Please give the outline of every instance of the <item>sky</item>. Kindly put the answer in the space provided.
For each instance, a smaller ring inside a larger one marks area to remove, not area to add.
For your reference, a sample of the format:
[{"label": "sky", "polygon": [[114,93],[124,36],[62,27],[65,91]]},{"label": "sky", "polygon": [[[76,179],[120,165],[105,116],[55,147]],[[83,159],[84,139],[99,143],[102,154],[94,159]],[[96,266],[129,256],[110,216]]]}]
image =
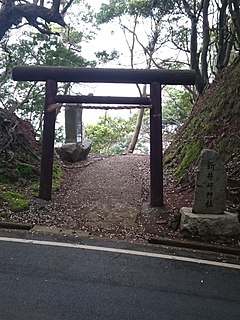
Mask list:
[{"label": "sky", "polygon": [[[114,49],[120,53],[120,59],[119,59],[100,67],[108,68],[130,68],[129,61],[130,63],[129,52],[124,36],[117,23],[109,23],[106,25],[102,25],[97,33],[96,38],[86,43],[82,47],[82,52],[83,56],[89,59],[95,59],[94,52],[105,50],[110,53]],[[92,94],[98,96],[139,96],[139,94],[136,85],[132,84],[101,84],[97,83],[91,84],[87,83],[82,85],[79,89],[82,94]],[[83,123],[85,125],[97,122],[99,116],[104,116],[106,112],[105,110],[93,110],[83,109]],[[111,116],[119,116],[127,119],[135,110],[129,111],[131,110],[108,110],[107,114]],[[88,3],[97,10],[103,1],[88,0]],[[61,123],[64,121],[64,111],[62,110],[60,115],[58,116]]]}]

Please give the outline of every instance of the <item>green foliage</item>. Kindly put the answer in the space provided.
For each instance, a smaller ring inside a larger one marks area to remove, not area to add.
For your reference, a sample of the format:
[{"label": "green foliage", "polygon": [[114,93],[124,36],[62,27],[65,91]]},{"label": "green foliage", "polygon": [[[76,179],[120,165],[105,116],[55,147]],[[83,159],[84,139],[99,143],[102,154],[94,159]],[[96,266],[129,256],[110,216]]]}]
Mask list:
[{"label": "green foliage", "polygon": [[175,5],[174,1],[170,0],[166,1],[162,0],[133,0],[129,1],[121,0],[110,0],[108,4],[102,4],[100,11],[97,16],[97,21],[100,23],[106,23],[116,18],[116,17],[120,17],[124,15],[136,16],[140,16],[144,18],[147,18],[155,16],[155,18],[160,18],[167,14],[171,13]]},{"label": "green foliage", "polygon": [[118,153],[125,152],[131,137],[129,133],[133,132],[133,122],[130,120],[125,120],[119,117],[115,117],[115,118],[107,116],[106,117],[102,116],[96,124],[87,125],[85,133],[87,138],[92,141],[92,146],[91,151],[94,153],[101,153],[110,155]]},{"label": "green foliage", "polygon": [[108,5],[103,3],[101,6],[100,12],[98,13],[97,18],[98,23],[106,23],[117,17],[121,16],[127,12],[126,1],[124,0],[111,0]]},{"label": "green foliage", "polygon": [[162,120],[163,128],[163,137],[164,147],[167,147],[171,142],[174,136],[179,128],[184,122],[188,117],[192,109],[191,95],[188,91],[184,90],[180,90],[173,87],[166,86],[164,91],[163,108],[163,116]]},{"label": "green foliage", "polygon": [[[136,124],[138,114],[134,113],[127,121],[121,118],[101,117],[97,123],[93,125],[88,125],[86,128],[86,137],[92,141],[92,153],[116,154],[126,152],[128,146],[135,128],[135,122]],[[164,139],[170,139],[171,141],[174,132],[183,122],[188,116],[192,106],[188,92],[182,90],[170,89],[168,87],[168,97],[164,99],[163,110],[163,119]],[[142,153],[148,153],[148,148],[150,140],[150,136],[149,132],[150,128],[150,116],[149,110],[144,113],[140,135],[136,147],[136,151]],[[173,126],[175,130],[171,130]]]},{"label": "green foliage", "polygon": [[[100,153],[109,155],[125,153],[127,149],[134,131],[137,117],[137,113],[135,113],[126,120],[120,117],[101,116],[96,124],[87,125],[85,131],[86,138],[92,141],[92,145],[91,152],[96,153]],[[149,113],[143,118],[145,119],[139,139],[135,149],[136,152],[144,154],[148,154],[149,134]]]},{"label": "green foliage", "polygon": [[59,128],[55,128],[55,142],[57,143],[61,143],[63,142],[65,137],[64,136],[64,127],[62,126],[57,127]]},{"label": "green foliage", "polygon": [[185,121],[192,109],[193,104],[191,100],[191,95],[188,91],[175,89],[174,87],[167,87],[165,88],[167,95],[168,96],[164,98],[163,107],[163,125],[165,126],[174,125],[178,127],[180,125]]},{"label": "green foliage", "polygon": [[25,197],[20,194],[16,192],[9,191],[5,191],[0,194],[0,198],[4,201],[5,201],[9,204],[10,208],[13,212],[19,212],[23,211],[28,210],[29,206],[29,202],[28,201]]},{"label": "green foliage", "polygon": [[0,218],[4,219],[7,218],[7,213],[5,212],[0,212]]},{"label": "green foliage", "polygon": [[201,142],[197,140],[198,141],[193,141],[192,143],[185,146],[183,151],[182,154],[182,158],[179,164],[174,172],[174,176],[179,180],[186,175],[187,169],[190,168],[192,164],[196,163],[198,158],[199,158],[202,148],[202,144]]},{"label": "green foliage", "polygon": [[9,46],[8,50],[10,51],[13,58],[13,64],[16,65],[27,63],[33,65],[63,66],[75,66],[79,64],[88,64],[86,60],[79,56],[73,51],[68,49],[59,38],[58,36],[54,35],[49,36],[44,34],[35,33],[31,33],[25,32],[23,36],[20,41],[13,44]]},{"label": "green foliage", "polygon": [[[55,35],[48,35],[37,33],[33,33],[25,32],[19,40],[12,44],[7,46],[2,52],[4,58],[0,64],[0,68],[7,68],[7,70],[11,70],[14,65],[34,65],[61,66],[84,67],[88,66],[92,67],[96,65],[95,61],[90,61],[82,57],[80,53],[81,49],[80,44],[75,42],[82,40],[82,35],[72,28],[68,35],[69,42],[63,42],[61,38]],[[45,87],[43,83],[21,82],[13,82],[9,73],[2,83],[0,83],[1,88],[0,93],[0,102],[4,108],[14,111],[16,110],[18,115],[22,118],[31,122],[36,130],[38,138],[41,136],[43,110]],[[63,87],[59,86],[59,90],[64,92],[65,86]],[[58,141],[61,137],[61,135],[56,135]],[[66,34],[62,37],[66,39]]]},{"label": "green foliage", "polygon": [[[54,160],[53,171],[52,186],[52,190],[53,192],[58,190],[60,186],[62,176],[63,172],[61,166],[58,162],[59,161]],[[34,196],[38,196],[39,192],[39,181],[35,181],[37,182],[32,183],[30,188],[32,193]]]},{"label": "green foliage", "polygon": [[20,162],[22,161],[17,160],[17,154],[15,154],[16,159],[10,163],[7,161],[1,156],[0,157],[0,183],[5,184],[13,184],[20,180],[29,181],[33,182],[34,181],[38,180],[39,176],[39,163],[34,165],[29,163],[27,163],[28,160],[25,162]]},{"label": "green foliage", "polygon": [[104,50],[100,52],[97,52],[95,53],[96,57],[99,61],[101,63],[105,64],[109,62],[119,58],[119,53],[115,50],[114,49],[111,53],[107,53],[107,52],[108,51]]},{"label": "green foliage", "polygon": [[58,190],[58,189],[60,186],[60,184],[62,176],[62,169],[60,165],[61,164],[59,164],[55,161],[53,168],[53,175],[52,186],[52,190],[54,191]]},{"label": "green foliage", "polygon": [[35,168],[37,167],[28,163],[17,162],[17,169],[19,173],[19,176],[25,180],[30,181],[36,181],[38,179],[39,175],[39,168]]}]

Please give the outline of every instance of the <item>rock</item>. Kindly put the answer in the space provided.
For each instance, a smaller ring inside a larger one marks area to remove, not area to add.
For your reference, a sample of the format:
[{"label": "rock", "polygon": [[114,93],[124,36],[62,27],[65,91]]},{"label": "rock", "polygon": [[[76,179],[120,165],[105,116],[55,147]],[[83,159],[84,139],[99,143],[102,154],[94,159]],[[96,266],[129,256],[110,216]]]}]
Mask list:
[{"label": "rock", "polygon": [[199,169],[197,173],[194,200],[192,212],[199,214],[223,214],[225,209],[226,200],[227,180],[226,172],[224,166],[224,165],[216,151],[208,149],[204,149],[201,153],[200,160]]},{"label": "rock", "polygon": [[171,218],[170,223],[169,222],[171,228],[176,231],[179,227],[180,225],[180,221],[181,215],[182,214],[178,213],[176,214]]},{"label": "rock", "polygon": [[238,215],[233,213],[225,212],[227,181],[226,171],[222,162],[217,152],[209,149],[204,149],[201,154],[199,169],[197,175],[193,208],[188,208],[184,207],[180,209],[181,218],[180,221],[180,231],[186,231],[192,235],[202,236],[229,237],[240,236],[240,227]]},{"label": "rock", "polygon": [[57,151],[61,159],[67,161],[72,162],[76,162],[81,161],[86,159],[90,151],[91,147],[91,143],[89,140],[85,140],[84,139],[83,144],[75,143],[67,143],[62,145],[61,148],[58,148]]},{"label": "rock", "polygon": [[214,214],[197,214],[192,212],[192,208],[184,207],[180,209],[181,218],[180,225],[181,231],[187,231],[190,235],[207,236],[205,237],[212,236],[214,237],[219,236],[232,237],[240,235],[240,225],[238,219],[238,215],[233,213],[227,212],[218,215]]}]

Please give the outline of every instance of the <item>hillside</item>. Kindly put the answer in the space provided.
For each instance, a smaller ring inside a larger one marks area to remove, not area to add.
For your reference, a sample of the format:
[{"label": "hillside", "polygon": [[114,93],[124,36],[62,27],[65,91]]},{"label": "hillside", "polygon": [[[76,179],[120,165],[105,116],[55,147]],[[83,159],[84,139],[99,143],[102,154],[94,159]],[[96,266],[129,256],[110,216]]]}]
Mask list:
[{"label": "hillside", "polygon": [[217,75],[215,80],[198,100],[194,106],[189,118],[179,130],[173,140],[170,146],[165,153],[165,168],[171,169],[175,178],[182,183],[187,183],[194,187],[195,173],[202,148],[208,148],[216,150],[220,155],[225,164],[228,175],[228,200],[237,206],[240,202],[240,106],[240,60],[234,62],[231,66],[222,71]]},{"label": "hillside", "polygon": [[35,134],[32,125],[28,122],[22,120],[15,115],[10,113],[5,110],[0,108],[0,184],[5,184],[24,183],[30,180],[33,181],[37,180],[39,175],[40,153],[39,143],[35,140]]}]

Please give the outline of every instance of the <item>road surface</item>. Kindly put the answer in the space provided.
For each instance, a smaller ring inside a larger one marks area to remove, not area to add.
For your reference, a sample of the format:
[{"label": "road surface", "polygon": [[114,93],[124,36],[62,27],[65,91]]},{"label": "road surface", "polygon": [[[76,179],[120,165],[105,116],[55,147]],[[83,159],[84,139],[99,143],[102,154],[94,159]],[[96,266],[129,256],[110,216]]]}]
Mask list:
[{"label": "road surface", "polygon": [[139,249],[134,251],[118,248],[110,248],[95,246],[37,240],[32,241],[10,238],[0,237],[0,320],[43,320],[47,319],[56,320],[102,319],[107,320],[115,319],[158,320],[208,320],[240,320],[240,266],[229,265],[198,260],[152,252],[147,253]]}]

